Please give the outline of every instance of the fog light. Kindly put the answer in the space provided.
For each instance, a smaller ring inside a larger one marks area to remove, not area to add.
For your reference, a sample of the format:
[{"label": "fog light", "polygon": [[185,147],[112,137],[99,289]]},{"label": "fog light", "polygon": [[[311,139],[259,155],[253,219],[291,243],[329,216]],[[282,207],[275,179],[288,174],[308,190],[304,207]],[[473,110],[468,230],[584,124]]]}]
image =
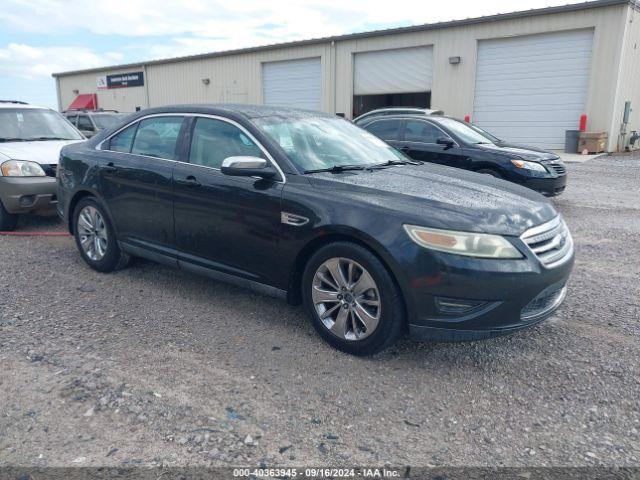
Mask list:
[{"label": "fog light", "polygon": [[21,207],[28,207],[34,204],[35,200],[35,195],[25,195],[20,198],[19,202]]},{"label": "fog light", "polygon": [[487,304],[487,302],[478,300],[472,300],[460,299],[445,297],[435,297],[435,303],[438,310],[442,313],[453,315],[461,315],[477,309]]}]

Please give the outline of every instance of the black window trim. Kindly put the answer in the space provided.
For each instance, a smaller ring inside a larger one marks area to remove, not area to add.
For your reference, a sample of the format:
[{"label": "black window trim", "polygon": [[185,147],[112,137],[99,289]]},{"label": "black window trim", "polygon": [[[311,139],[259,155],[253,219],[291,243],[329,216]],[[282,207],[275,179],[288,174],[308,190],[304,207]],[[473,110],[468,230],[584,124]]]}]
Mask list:
[{"label": "black window trim", "polygon": [[[185,128],[185,123],[189,122],[189,149],[190,144],[192,129],[195,124],[194,118],[209,118],[223,121],[237,127],[251,139],[265,155],[267,160],[277,171],[281,180],[274,180],[275,183],[286,184],[286,177],[284,173],[269,151],[243,126],[239,123],[231,119],[219,115],[195,113],[186,113],[173,112],[169,113],[158,113],[146,115],[136,119],[123,126],[106,138],[98,143],[94,148],[96,150],[123,154],[172,162],[177,162],[217,171],[221,169],[201,165],[193,164],[188,161],[188,155],[185,160],[179,159],[175,160],[152,156],[123,152],[109,150],[111,139],[130,126],[134,124],[150,118],[159,117],[176,116],[183,117],[183,124],[181,128]],[[184,152],[185,150],[182,137],[181,135],[176,145],[176,152]]]}]

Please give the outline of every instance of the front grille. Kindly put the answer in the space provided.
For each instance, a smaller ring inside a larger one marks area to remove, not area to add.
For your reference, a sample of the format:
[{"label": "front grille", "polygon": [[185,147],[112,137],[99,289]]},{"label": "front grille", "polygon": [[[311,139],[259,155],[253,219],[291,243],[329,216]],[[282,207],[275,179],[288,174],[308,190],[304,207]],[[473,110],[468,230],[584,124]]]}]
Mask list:
[{"label": "front grille", "polygon": [[555,160],[544,164],[559,176],[565,175],[566,173],[566,168],[564,164],[560,161]]},{"label": "front grille", "polygon": [[546,315],[556,309],[562,302],[566,294],[566,287],[562,287],[551,291],[544,291],[536,297],[523,308],[521,312],[521,319],[531,321]]},{"label": "front grille", "polygon": [[556,267],[571,258],[573,251],[573,242],[569,231],[561,217],[557,216],[556,218],[546,223],[528,230],[519,238],[527,245],[545,267],[550,268]]},{"label": "front grille", "polygon": [[56,176],[57,164],[50,164],[48,165],[41,165],[46,175],[50,177],[54,177]]}]

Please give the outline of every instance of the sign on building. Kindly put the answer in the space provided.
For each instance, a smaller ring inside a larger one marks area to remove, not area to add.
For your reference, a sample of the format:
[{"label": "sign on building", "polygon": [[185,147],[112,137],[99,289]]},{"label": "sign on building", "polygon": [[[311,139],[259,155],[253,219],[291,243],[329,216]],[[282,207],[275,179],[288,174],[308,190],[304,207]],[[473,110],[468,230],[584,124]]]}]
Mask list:
[{"label": "sign on building", "polygon": [[136,87],[144,85],[144,72],[134,72],[108,75],[97,77],[97,88],[100,90],[118,88]]}]

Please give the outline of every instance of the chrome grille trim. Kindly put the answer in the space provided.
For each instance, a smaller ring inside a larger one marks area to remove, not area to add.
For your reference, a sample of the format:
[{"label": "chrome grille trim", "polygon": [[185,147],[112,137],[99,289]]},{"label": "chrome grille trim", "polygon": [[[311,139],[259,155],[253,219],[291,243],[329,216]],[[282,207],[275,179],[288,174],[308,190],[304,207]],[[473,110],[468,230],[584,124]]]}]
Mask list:
[{"label": "chrome grille trim", "polygon": [[569,231],[561,217],[559,215],[551,221],[532,228],[523,233],[520,238],[523,242],[538,259],[544,267],[549,268],[557,267],[570,259],[573,252],[573,241]]},{"label": "chrome grille trim", "polygon": [[552,160],[548,161],[545,161],[541,162],[548,169],[559,176],[565,175],[566,173],[566,168],[564,164],[561,160]]}]

